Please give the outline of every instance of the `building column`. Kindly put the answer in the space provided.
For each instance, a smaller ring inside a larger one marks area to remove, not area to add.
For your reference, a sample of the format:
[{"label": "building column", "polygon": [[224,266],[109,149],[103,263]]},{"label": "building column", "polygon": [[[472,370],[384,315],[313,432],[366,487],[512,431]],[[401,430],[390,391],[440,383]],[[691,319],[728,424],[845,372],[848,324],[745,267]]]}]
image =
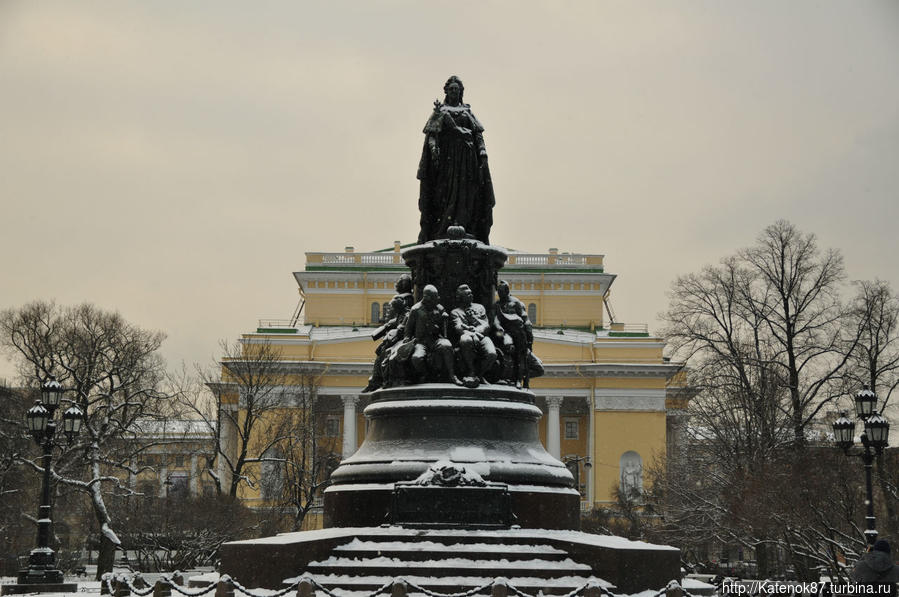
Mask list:
[{"label": "building column", "polygon": [[547,449],[552,456],[558,459],[561,458],[560,418],[560,410],[563,399],[563,396],[548,396],[546,399],[548,409],[546,433],[547,443]]},{"label": "building column", "polygon": [[342,398],[344,406],[343,423],[343,438],[342,457],[346,458],[352,455],[357,449],[357,421],[356,408],[359,398],[355,395],[344,395]]},{"label": "building column", "polygon": [[[164,463],[159,470],[159,483],[160,481],[159,497],[166,497],[167,495],[168,486],[165,484],[168,479],[168,466]],[[160,457],[165,458],[164,454]]]},{"label": "building column", "polygon": [[192,454],[190,460],[190,495],[196,497],[199,493],[199,479],[200,473],[198,470],[198,454]]},{"label": "building column", "polygon": [[227,494],[230,488],[231,478],[231,471],[223,454],[227,454],[229,458],[233,458],[235,454],[234,448],[237,438],[234,423],[231,418],[231,413],[236,410],[230,405],[222,405],[220,408],[224,411],[220,413],[218,423],[221,427],[218,448],[221,453],[215,454],[217,466],[217,474],[221,484],[222,491]]},{"label": "building column", "polygon": [[591,464],[590,468],[585,466],[585,471],[587,480],[586,499],[589,504],[589,507],[592,511],[594,500],[594,479],[593,464],[595,460],[595,433],[594,429],[595,423],[595,410],[594,401],[591,396],[586,397],[588,415],[587,428],[587,457]]}]

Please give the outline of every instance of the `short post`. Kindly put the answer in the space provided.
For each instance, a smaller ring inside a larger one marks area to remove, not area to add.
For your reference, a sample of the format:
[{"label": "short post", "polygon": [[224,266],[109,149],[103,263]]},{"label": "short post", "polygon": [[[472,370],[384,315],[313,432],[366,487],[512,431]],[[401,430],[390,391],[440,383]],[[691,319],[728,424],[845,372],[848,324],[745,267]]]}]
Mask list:
[{"label": "short post", "polygon": [[494,579],[493,587],[492,585],[491,590],[491,597],[508,597],[508,590],[507,579],[500,577]]},{"label": "short post", "polygon": [[168,581],[164,579],[160,579],[154,584],[153,597],[171,597],[171,585]]},{"label": "short post", "polygon": [[129,597],[131,593],[130,587],[128,585],[127,579],[124,577],[117,577],[113,582],[113,597]]},{"label": "short post", "polygon": [[407,586],[405,582],[401,579],[396,579],[393,584],[391,588],[391,597],[406,597],[407,593]]},{"label": "short post", "polygon": [[312,580],[307,577],[302,577],[298,585],[297,592],[297,597],[313,597],[314,586]]},{"label": "short post", "polygon": [[602,593],[601,588],[598,581],[594,579],[589,581],[586,586],[584,593],[584,597],[602,597]]},{"label": "short post", "polygon": [[215,597],[234,597],[235,591],[234,586],[229,576],[225,575],[219,579],[216,585],[215,593]]},{"label": "short post", "polygon": [[673,580],[668,583],[665,590],[666,597],[683,597],[683,590],[677,580]]},{"label": "short post", "polygon": [[171,583],[179,586],[183,586],[185,581],[183,574],[179,571],[175,571],[171,577]]}]

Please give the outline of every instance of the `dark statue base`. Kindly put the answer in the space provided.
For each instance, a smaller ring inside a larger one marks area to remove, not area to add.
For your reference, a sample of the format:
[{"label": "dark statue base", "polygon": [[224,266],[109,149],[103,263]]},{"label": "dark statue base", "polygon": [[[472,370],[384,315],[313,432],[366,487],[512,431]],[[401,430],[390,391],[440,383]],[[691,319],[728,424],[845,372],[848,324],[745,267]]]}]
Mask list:
[{"label": "dark statue base", "polygon": [[510,495],[506,487],[500,484],[494,486],[454,487],[424,486],[412,483],[396,483],[390,512],[392,525],[431,527],[437,526],[476,528],[509,528],[512,524]]},{"label": "dark statue base", "polygon": [[[462,487],[454,488],[451,482],[419,480],[420,485],[435,488],[430,492],[419,492],[420,510],[430,510],[433,524],[456,524],[469,527],[494,526],[501,519],[506,526],[516,525],[527,528],[579,529],[579,493],[572,488],[573,478],[565,466],[546,452],[540,441],[537,424],[542,412],[535,406],[532,392],[499,385],[486,385],[473,389],[447,384],[422,384],[381,390],[371,393],[372,401],[365,411],[370,426],[365,440],[354,455],[344,460],[331,477],[332,483],[324,495],[325,526],[375,526],[397,520],[393,509],[397,484],[404,486],[427,474],[430,469],[451,466],[463,471],[467,477],[457,481]],[[469,507],[468,498],[453,500],[442,496],[440,490],[461,489],[455,493],[463,497],[468,486],[476,484],[488,486],[500,483],[508,494],[507,511],[480,514],[488,523],[465,519],[464,513]]]}]

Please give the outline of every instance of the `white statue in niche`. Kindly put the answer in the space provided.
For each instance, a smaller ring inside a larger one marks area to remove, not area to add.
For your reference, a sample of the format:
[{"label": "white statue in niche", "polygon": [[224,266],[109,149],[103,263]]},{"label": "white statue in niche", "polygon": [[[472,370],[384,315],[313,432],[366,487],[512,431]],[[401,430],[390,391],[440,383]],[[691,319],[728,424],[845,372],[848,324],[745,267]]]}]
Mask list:
[{"label": "white statue in niche", "polygon": [[643,486],[642,469],[642,460],[639,454],[634,451],[628,451],[621,455],[619,466],[620,470],[620,488],[623,494],[628,497],[635,497],[641,495]]}]

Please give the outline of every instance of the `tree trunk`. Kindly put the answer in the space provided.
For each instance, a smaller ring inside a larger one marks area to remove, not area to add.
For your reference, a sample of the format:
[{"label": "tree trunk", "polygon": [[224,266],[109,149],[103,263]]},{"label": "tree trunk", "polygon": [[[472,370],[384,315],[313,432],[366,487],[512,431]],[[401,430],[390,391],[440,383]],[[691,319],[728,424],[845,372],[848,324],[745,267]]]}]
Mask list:
[{"label": "tree trunk", "polygon": [[101,532],[100,537],[99,555],[98,553],[96,580],[101,580],[103,574],[107,572],[113,572],[113,567],[117,545],[108,537]]},{"label": "tree trunk", "polygon": [[768,553],[768,546],[765,542],[760,542],[755,545],[755,551],[757,566],[757,570],[756,574],[758,579],[766,579],[773,575],[770,567]]},{"label": "tree trunk", "polygon": [[886,536],[895,537],[898,530],[896,527],[897,516],[896,503],[890,496],[887,482],[884,457],[882,453],[876,456],[875,462],[877,473],[877,481],[882,493],[886,516],[886,520],[877,521],[880,528],[880,536]]}]

